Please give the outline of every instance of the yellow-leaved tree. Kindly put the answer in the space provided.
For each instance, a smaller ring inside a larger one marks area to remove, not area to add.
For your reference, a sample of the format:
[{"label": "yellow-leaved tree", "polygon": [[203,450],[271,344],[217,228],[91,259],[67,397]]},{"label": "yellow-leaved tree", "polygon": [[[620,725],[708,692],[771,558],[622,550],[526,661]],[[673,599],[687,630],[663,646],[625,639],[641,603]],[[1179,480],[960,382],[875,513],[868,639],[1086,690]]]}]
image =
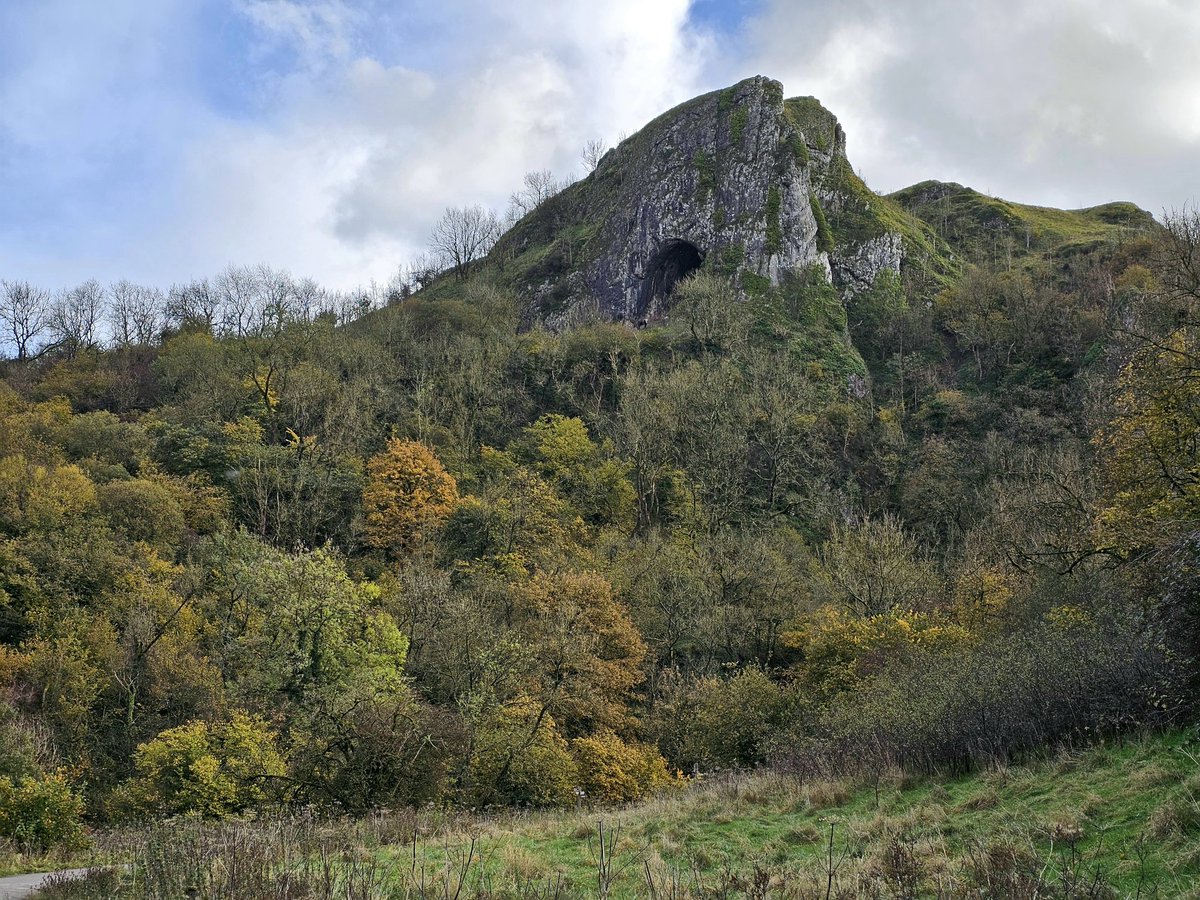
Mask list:
[{"label": "yellow-leaved tree", "polygon": [[1122,370],[1114,418],[1096,438],[1109,494],[1097,520],[1099,536],[1105,548],[1127,557],[1144,556],[1156,548],[1166,547],[1182,535],[1192,532],[1200,521],[1200,370],[1195,362],[1200,351],[1200,329],[1180,328],[1159,343],[1139,351]]},{"label": "yellow-leaved tree", "polygon": [[367,466],[368,477],[363,496],[367,542],[372,546],[396,556],[404,556],[416,549],[432,531],[444,523],[458,500],[457,484],[453,476],[446,471],[437,457],[426,445],[416,441],[392,439],[386,449],[369,460]]}]

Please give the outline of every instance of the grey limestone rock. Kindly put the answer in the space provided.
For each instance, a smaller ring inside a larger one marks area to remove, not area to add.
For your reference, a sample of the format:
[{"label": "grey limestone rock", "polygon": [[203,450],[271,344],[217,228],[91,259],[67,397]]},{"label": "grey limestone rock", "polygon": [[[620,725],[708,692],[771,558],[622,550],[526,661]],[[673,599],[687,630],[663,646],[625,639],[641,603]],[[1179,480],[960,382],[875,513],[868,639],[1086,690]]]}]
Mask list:
[{"label": "grey limestone rock", "polygon": [[[743,296],[779,284],[786,274],[816,264],[847,293],[868,285],[881,266],[898,268],[903,247],[899,235],[885,234],[853,246],[819,246],[817,215],[822,202],[838,205],[837,180],[829,175],[845,152],[845,136],[835,119],[811,98],[785,102],[780,82],[759,76],[689,101],[664,114],[606,154],[593,173],[533,211],[498,242],[489,259],[511,284],[531,299],[529,318],[562,329],[592,316],[641,324],[665,317],[677,282],[701,266],[731,278]],[[808,103],[797,117],[797,103]]]}]

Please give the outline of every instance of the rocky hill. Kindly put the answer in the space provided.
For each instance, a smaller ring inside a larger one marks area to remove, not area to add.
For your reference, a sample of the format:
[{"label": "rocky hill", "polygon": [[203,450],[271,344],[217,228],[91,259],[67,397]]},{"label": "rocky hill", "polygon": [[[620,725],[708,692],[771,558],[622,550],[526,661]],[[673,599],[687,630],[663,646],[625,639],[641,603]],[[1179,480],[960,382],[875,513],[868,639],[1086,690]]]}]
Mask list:
[{"label": "rocky hill", "polygon": [[868,288],[883,269],[903,274],[930,297],[952,280],[964,262],[1049,252],[1074,253],[1154,226],[1152,216],[1130,203],[1114,203],[1086,210],[1066,211],[1009,203],[954,184],[928,181],[884,197],[870,190],[856,173],[846,151],[846,135],[836,117],[814,97],[784,98],[781,83],[759,75],[684,103],[663,114],[607,153],[589,176],[542,203],[499,240],[483,265],[493,277],[526,300],[525,321],[560,328],[596,317],[642,325],[665,318],[676,283],[702,266],[730,277],[742,296],[761,295],[790,274],[817,265],[845,299]]},{"label": "rocky hill", "polygon": [[535,209],[498,242],[486,265],[530,300],[530,317],[560,326],[585,316],[644,323],[664,316],[675,283],[703,264],[730,276],[743,294],[756,294],[778,284],[785,274],[818,264],[840,289],[851,292],[870,284],[878,271],[910,264],[944,273],[951,268],[947,249],[930,227],[890,200],[874,194],[857,178],[846,156],[845,135],[835,117],[812,98],[784,99],[780,83],[760,76],[689,101],[659,117],[605,155],[593,173]]}]

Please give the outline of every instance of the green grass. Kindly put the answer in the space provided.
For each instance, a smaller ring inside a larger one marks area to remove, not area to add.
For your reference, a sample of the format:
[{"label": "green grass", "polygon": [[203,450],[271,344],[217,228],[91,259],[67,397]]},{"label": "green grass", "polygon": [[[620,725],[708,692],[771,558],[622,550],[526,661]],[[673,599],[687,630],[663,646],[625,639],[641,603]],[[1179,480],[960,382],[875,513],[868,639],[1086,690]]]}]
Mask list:
[{"label": "green grass", "polygon": [[1152,231],[1156,226],[1152,216],[1132,203],[1119,202],[1083,209],[1065,210],[1022,204],[988,196],[957,184],[926,181],[891,194],[888,198],[931,225],[964,258],[977,261],[1011,258],[1017,259],[1033,254],[1067,255],[1096,249],[1134,234]]},{"label": "green grass", "polygon": [[84,849],[67,851],[57,850],[35,853],[22,853],[14,846],[0,845],[0,877],[24,874],[55,871],[65,869],[82,867],[94,864],[101,859],[107,860],[107,855],[92,849]]},{"label": "green grass", "polygon": [[[1200,877],[1200,808],[1200,772],[1195,759],[1196,742],[1175,734],[1058,756],[1042,762],[960,777],[913,781],[895,775],[860,784],[765,775],[726,778],[620,810],[538,814],[475,827],[472,854],[476,885],[513,886],[531,881],[561,883],[582,895],[597,885],[601,856],[599,823],[606,829],[614,869],[611,897],[642,897],[648,895],[648,879],[684,878],[712,886],[738,872],[760,872],[780,883],[824,882],[827,876],[831,833],[837,880],[843,889],[862,890],[866,884],[915,877],[921,896],[955,884],[961,890],[984,860],[1015,858],[1050,880],[1100,873],[1120,897],[1156,886],[1159,896],[1182,896]],[[383,851],[392,861],[402,857],[433,872],[462,857],[470,844],[465,832],[410,849]]]},{"label": "green grass", "polygon": [[856,781],[764,774],[720,776],[625,808],[535,812],[508,810],[494,812],[402,811],[355,820],[320,821],[306,816],[214,823],[182,819],[97,835],[95,859],[71,862],[120,864],[120,868],[49,896],[90,900],[181,895],[189,884],[203,887],[202,896],[274,897],[283,878],[305,897],[573,898],[718,897],[800,898],[839,897],[1200,897],[1200,735],[1177,732],[1129,740],[958,777],[913,778],[896,773]]}]

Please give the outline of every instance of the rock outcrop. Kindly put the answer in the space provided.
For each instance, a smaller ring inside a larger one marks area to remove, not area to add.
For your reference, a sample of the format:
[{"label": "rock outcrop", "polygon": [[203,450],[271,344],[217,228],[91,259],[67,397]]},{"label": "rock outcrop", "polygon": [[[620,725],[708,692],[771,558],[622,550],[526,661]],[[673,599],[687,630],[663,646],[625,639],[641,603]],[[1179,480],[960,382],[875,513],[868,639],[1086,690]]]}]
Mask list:
[{"label": "rock outcrop", "polygon": [[783,112],[782,86],[759,76],[722,91],[700,97],[666,114],[604,158],[593,177],[597,185],[612,185],[614,211],[600,227],[598,256],[585,271],[584,284],[609,316],[634,320],[659,317],[665,310],[677,279],[707,260],[728,271],[744,290],[755,277],[777,285],[782,274],[817,261],[817,226],[809,199],[812,189],[800,147],[802,138]]},{"label": "rock outcrop", "polygon": [[907,254],[905,240],[896,224],[905,215],[898,207],[886,216],[880,210],[890,202],[869,191],[856,176],[845,155],[845,135],[836,119],[813,98],[784,99],[780,83],[760,76],[691,100],[659,117],[605,155],[593,173],[542,204],[501,239],[488,259],[489,266],[530,300],[529,317],[559,328],[588,316],[643,324],[666,316],[678,281],[702,266],[730,277],[743,295],[763,293],[789,274],[815,264],[847,295],[868,286],[883,267],[898,271]]}]

